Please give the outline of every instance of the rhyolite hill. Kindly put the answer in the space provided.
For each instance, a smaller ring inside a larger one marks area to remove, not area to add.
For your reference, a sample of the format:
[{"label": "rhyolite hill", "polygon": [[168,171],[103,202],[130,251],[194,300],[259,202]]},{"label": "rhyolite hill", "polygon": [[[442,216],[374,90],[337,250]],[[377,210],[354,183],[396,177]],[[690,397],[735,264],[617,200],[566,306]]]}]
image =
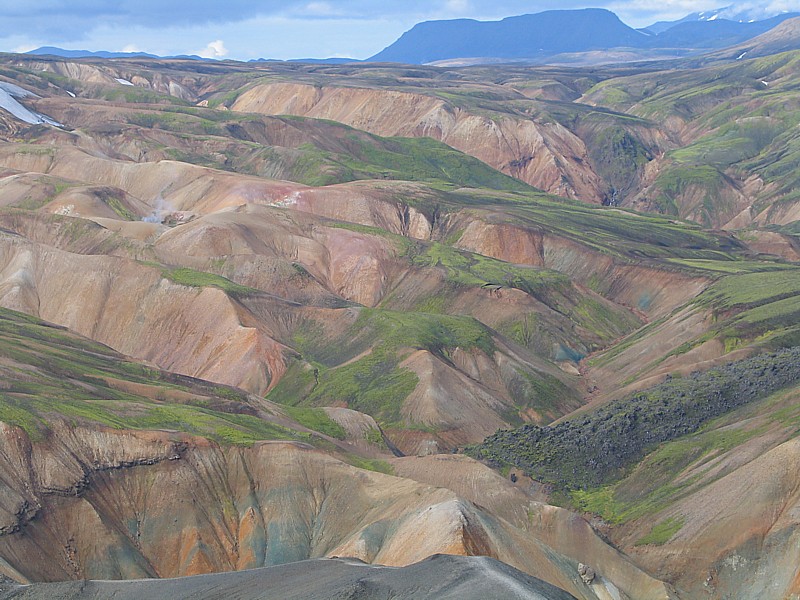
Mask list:
[{"label": "rhyolite hill", "polygon": [[[143,586],[201,597],[212,586],[258,586],[262,572],[228,573],[281,565],[309,584],[317,567],[343,597],[363,592],[414,596],[415,580],[445,582],[448,569],[534,597],[608,598],[791,597],[798,584],[798,347],[800,343],[800,202],[797,191],[797,51],[769,53],[794,39],[795,23],[789,20],[752,42],[750,59],[739,46],[685,60],[609,68],[322,65],[3,56],[0,79],[34,94],[17,98],[28,111],[62,125],[30,124],[0,109],[0,572],[26,587],[5,586],[10,595],[140,593]],[[126,584],[82,583],[89,580],[156,579],[210,574],[210,578]],[[433,558],[437,554],[489,557],[501,561]],[[412,570],[379,569],[334,556]]]}]

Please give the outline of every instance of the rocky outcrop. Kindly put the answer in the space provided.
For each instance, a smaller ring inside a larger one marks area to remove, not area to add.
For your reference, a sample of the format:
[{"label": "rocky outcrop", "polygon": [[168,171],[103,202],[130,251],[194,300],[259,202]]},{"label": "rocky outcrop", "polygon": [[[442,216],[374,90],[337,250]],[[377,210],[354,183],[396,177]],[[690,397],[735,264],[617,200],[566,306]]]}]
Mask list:
[{"label": "rocky outcrop", "polygon": [[595,571],[590,567],[579,562],[578,569],[578,573],[582,581],[587,585],[591,585],[594,581],[596,577]]},{"label": "rocky outcrop", "polygon": [[[431,485],[446,487],[524,530],[535,538],[576,561],[571,577],[576,586],[568,589],[579,598],[586,594],[600,598],[614,598],[614,592],[633,599],[652,597],[653,593],[669,595],[670,591],[665,587],[657,586],[654,590],[652,578],[643,573],[620,553],[603,541],[587,522],[570,511],[536,501],[520,479],[518,486],[481,464],[462,455],[438,455],[423,457],[404,457],[390,461],[397,475]],[[577,584],[575,575],[583,562],[592,564],[597,577],[589,589]]]}]

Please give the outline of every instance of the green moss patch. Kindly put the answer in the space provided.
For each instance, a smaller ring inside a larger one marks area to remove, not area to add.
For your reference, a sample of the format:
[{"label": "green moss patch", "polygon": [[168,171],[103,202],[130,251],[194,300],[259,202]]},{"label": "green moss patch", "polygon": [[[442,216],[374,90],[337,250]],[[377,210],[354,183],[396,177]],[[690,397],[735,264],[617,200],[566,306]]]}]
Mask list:
[{"label": "green moss patch", "polygon": [[303,426],[334,438],[342,440],[346,438],[346,432],[339,424],[334,421],[321,409],[315,408],[297,407],[287,406],[285,410],[290,417],[298,423]]},{"label": "green moss patch", "polygon": [[638,540],[635,544],[636,546],[649,545],[663,545],[673,538],[676,533],[683,527],[684,520],[679,518],[668,518],[660,523],[656,524],[649,533]]},{"label": "green moss patch", "polygon": [[258,290],[237,284],[224,277],[214,274],[195,270],[187,268],[177,268],[175,269],[164,269],[162,272],[164,277],[175,283],[190,287],[214,287],[222,290],[232,296],[242,296],[260,293]]}]

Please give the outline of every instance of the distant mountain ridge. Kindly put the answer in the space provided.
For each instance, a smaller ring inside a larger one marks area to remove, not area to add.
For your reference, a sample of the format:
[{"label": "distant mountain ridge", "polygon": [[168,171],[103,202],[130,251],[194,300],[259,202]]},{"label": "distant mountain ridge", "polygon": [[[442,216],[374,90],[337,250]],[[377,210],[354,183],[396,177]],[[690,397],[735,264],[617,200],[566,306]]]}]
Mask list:
[{"label": "distant mountain ridge", "polygon": [[770,11],[768,7],[728,5],[717,9],[697,12],[692,13],[676,21],[660,21],[641,29],[643,31],[658,34],[683,23],[710,22],[720,19],[743,23],[749,23],[771,19],[787,13],[789,11]]},{"label": "distant mountain ridge", "polygon": [[163,56],[142,52],[118,52],[104,51],[72,50],[49,46],[45,46],[26,52],[25,54],[41,56],[56,56],[66,58],[101,58],[105,59],[128,58],[172,59],[186,59],[206,61],[215,59],[204,58],[197,55],[181,55]]},{"label": "distant mountain ridge", "polygon": [[765,33],[745,41],[737,45],[731,46],[703,56],[703,60],[711,62],[718,60],[729,61],[755,58],[800,49],[800,16],[787,20]]},{"label": "distant mountain ridge", "polygon": [[43,46],[27,52],[25,54],[36,55],[41,55],[58,56],[66,58],[85,58],[89,57],[104,58],[161,58],[157,55],[141,52],[119,52],[99,51],[77,50],[71,50],[50,46]]},{"label": "distant mountain ridge", "polygon": [[[175,59],[209,61],[214,61],[218,59],[205,58],[197,55],[176,55],[164,56],[143,52],[120,52],[104,51],[72,50],[51,46],[44,46],[27,52],[24,54],[40,56],[53,56],[76,59],[85,58],[99,58],[106,59],[129,58],[168,59]],[[295,62],[315,64],[344,64],[362,62],[357,59],[343,57],[321,58],[303,58],[285,60],[260,58],[247,61],[251,63],[266,62]]]},{"label": "distant mountain ridge", "polygon": [[709,49],[718,49],[742,43],[773,29],[785,21],[800,15],[800,13],[784,13],[784,14],[760,21],[746,22],[734,21],[721,18],[703,21],[683,22],[665,31],[654,38],[654,47]]},{"label": "distant mountain ridge", "polygon": [[365,62],[358,59],[343,57],[332,57],[323,59],[317,58],[303,58],[283,60],[277,59],[266,59],[264,58],[252,59],[247,62],[251,63],[290,62],[313,64],[328,64],[335,65]]},{"label": "distant mountain ridge", "polygon": [[556,10],[507,18],[500,21],[478,21],[466,19],[424,22],[416,25],[392,44],[368,60],[372,62],[391,62],[417,64],[464,58],[504,59],[508,60],[531,59],[543,59],[560,54],[624,48],[646,51],[656,49],[699,50],[716,49],[741,43],[766,32],[799,13],[784,13],[762,21],[744,22],[709,17],[704,20],[683,20],[655,35],[651,32],[633,29],[621,21],[613,12],[603,9],[581,9],[577,10]]}]

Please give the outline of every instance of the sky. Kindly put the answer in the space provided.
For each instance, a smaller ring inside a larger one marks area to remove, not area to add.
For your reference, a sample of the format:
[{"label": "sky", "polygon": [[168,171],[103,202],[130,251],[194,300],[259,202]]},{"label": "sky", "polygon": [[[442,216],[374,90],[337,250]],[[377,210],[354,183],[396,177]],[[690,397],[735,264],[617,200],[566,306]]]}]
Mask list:
[{"label": "sky", "polygon": [[[56,46],[69,49],[144,52],[160,55],[194,54],[209,58],[244,60],[263,58],[274,59],[344,57],[364,59],[377,53],[418,22],[436,19],[469,18],[491,20],[546,10],[594,7],[609,8],[632,27],[642,27],[660,20],[675,20],[697,10],[711,10],[730,3],[725,0],[598,0],[593,3],[577,0],[546,1],[526,0],[0,0],[0,52],[23,52],[42,46]],[[738,1],[737,6],[760,12],[800,11],[800,0]]]}]

